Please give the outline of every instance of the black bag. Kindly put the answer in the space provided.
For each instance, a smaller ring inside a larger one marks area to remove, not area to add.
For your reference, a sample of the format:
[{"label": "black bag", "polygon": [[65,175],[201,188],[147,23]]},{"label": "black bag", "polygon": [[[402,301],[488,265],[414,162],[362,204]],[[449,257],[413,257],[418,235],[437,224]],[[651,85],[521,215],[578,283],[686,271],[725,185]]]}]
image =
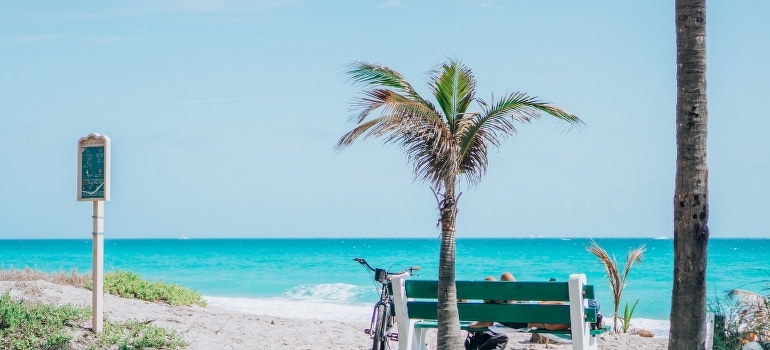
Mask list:
[{"label": "black bag", "polygon": [[506,348],[508,341],[508,336],[503,333],[497,333],[490,330],[483,332],[469,332],[464,344],[466,350],[503,350]]}]

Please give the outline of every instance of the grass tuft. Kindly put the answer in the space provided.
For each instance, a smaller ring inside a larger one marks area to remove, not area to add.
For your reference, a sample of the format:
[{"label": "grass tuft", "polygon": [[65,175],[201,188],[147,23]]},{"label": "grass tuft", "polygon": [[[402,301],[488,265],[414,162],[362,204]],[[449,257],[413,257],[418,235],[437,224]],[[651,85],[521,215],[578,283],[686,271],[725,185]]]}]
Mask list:
[{"label": "grass tuft", "polygon": [[117,323],[107,321],[103,332],[99,338],[99,347],[112,349],[115,345],[120,349],[130,350],[155,349],[181,349],[188,345],[175,331],[162,328],[152,325],[147,322],[141,322],[133,320]]},{"label": "grass tuft", "polygon": [[[202,299],[202,296],[196,292],[178,285],[164,282],[153,282],[143,279],[137,274],[133,272],[122,270],[106,273],[104,279],[104,291],[107,293],[127,298],[132,298],[154,302],[163,302],[176,306],[183,305],[187,306],[192,305],[206,306],[206,301]],[[84,285],[85,288],[92,289],[92,283],[89,279]]]},{"label": "grass tuft", "polygon": [[83,286],[85,282],[91,280],[91,274],[78,274],[76,269],[71,270],[70,274],[64,271],[51,274],[29,268],[24,269],[14,269],[0,270],[0,281],[35,281],[40,280],[58,284],[74,286],[79,288]]}]

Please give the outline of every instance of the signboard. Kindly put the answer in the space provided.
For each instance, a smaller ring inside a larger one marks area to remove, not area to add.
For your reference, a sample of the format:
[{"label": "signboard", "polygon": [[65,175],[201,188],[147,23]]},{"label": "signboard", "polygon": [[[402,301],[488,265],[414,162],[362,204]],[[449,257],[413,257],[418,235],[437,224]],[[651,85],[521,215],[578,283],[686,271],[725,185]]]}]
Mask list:
[{"label": "signboard", "polygon": [[110,141],[109,137],[97,134],[90,134],[86,137],[80,138],[78,142],[78,152],[77,201],[110,201]]}]

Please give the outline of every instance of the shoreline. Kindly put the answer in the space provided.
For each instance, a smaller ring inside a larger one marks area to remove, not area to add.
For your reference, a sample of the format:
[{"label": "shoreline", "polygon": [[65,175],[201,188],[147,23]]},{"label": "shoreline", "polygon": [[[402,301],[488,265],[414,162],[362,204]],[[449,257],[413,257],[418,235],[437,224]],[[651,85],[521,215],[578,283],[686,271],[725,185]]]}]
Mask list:
[{"label": "shoreline", "polygon": [[[362,350],[371,348],[371,340],[363,331],[369,324],[361,322],[348,322],[318,319],[292,318],[247,313],[226,309],[213,305],[205,307],[193,306],[178,307],[132,299],[128,299],[104,294],[104,313],[109,319],[117,321],[134,320],[150,322],[158,326],[176,331],[189,343],[188,350],[229,349],[237,350],[268,349],[345,349]],[[9,291],[14,299],[37,303],[70,304],[80,306],[90,306],[92,293],[85,289],[37,280],[33,281],[0,281],[0,294]],[[611,350],[621,349],[644,350],[667,349],[667,339],[660,337],[646,338],[630,334],[607,334],[599,339],[599,349]],[[509,334],[508,350],[546,349],[546,344],[529,343],[529,333]],[[550,343],[550,349],[571,349],[571,345]],[[435,344],[435,331],[429,333],[428,344]],[[85,330],[90,328],[90,319],[79,326]]]},{"label": "shoreline", "polygon": [[[289,298],[277,297],[223,297],[206,295],[202,297],[207,300],[208,304],[222,309],[241,313],[290,318],[315,320],[319,319],[353,323],[368,324],[371,313],[371,304],[359,305],[339,304],[322,301],[293,300]],[[631,321],[630,332],[642,329],[653,333],[655,337],[668,338],[669,320],[654,319],[642,317],[634,317]],[[612,318],[606,317],[604,323],[611,326]],[[313,309],[311,314],[305,311]]]}]

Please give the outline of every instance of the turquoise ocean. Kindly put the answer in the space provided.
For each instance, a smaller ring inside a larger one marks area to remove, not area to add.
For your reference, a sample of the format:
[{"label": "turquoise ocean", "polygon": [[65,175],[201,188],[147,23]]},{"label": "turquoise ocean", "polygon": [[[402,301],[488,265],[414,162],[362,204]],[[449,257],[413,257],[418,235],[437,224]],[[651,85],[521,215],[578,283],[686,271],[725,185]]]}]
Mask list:
[{"label": "turquoise ocean", "polygon": [[[378,290],[369,272],[354,261],[355,256],[365,258],[372,266],[394,270],[415,265],[422,267],[416,279],[437,279],[439,239],[375,239],[366,238],[306,239],[107,239],[104,246],[104,271],[127,270],[135,272],[147,279],[179,284],[197,291],[213,305],[244,312],[287,317],[328,319],[364,323],[368,322],[372,305],[378,297]],[[610,317],[613,308],[611,294],[604,268],[598,259],[586,250],[592,240],[585,238],[561,239],[533,238],[506,239],[498,238],[457,239],[457,280],[483,279],[487,275],[497,276],[506,271],[513,273],[518,280],[546,281],[550,278],[565,281],[571,273],[585,273],[589,283],[595,285],[603,314]],[[642,262],[635,264],[629,273],[623,300],[639,301],[632,323],[635,327],[650,329],[660,336],[667,336],[673,273],[673,239],[634,238],[630,239],[595,239],[600,245],[623,264],[629,250],[645,245],[647,249]],[[770,239],[710,239],[708,253],[707,286],[710,299],[724,298],[725,290],[739,288],[763,293],[770,278]],[[34,268],[46,272],[72,272],[87,273],[91,271],[91,238],[58,240],[0,240],[0,269]]]}]

